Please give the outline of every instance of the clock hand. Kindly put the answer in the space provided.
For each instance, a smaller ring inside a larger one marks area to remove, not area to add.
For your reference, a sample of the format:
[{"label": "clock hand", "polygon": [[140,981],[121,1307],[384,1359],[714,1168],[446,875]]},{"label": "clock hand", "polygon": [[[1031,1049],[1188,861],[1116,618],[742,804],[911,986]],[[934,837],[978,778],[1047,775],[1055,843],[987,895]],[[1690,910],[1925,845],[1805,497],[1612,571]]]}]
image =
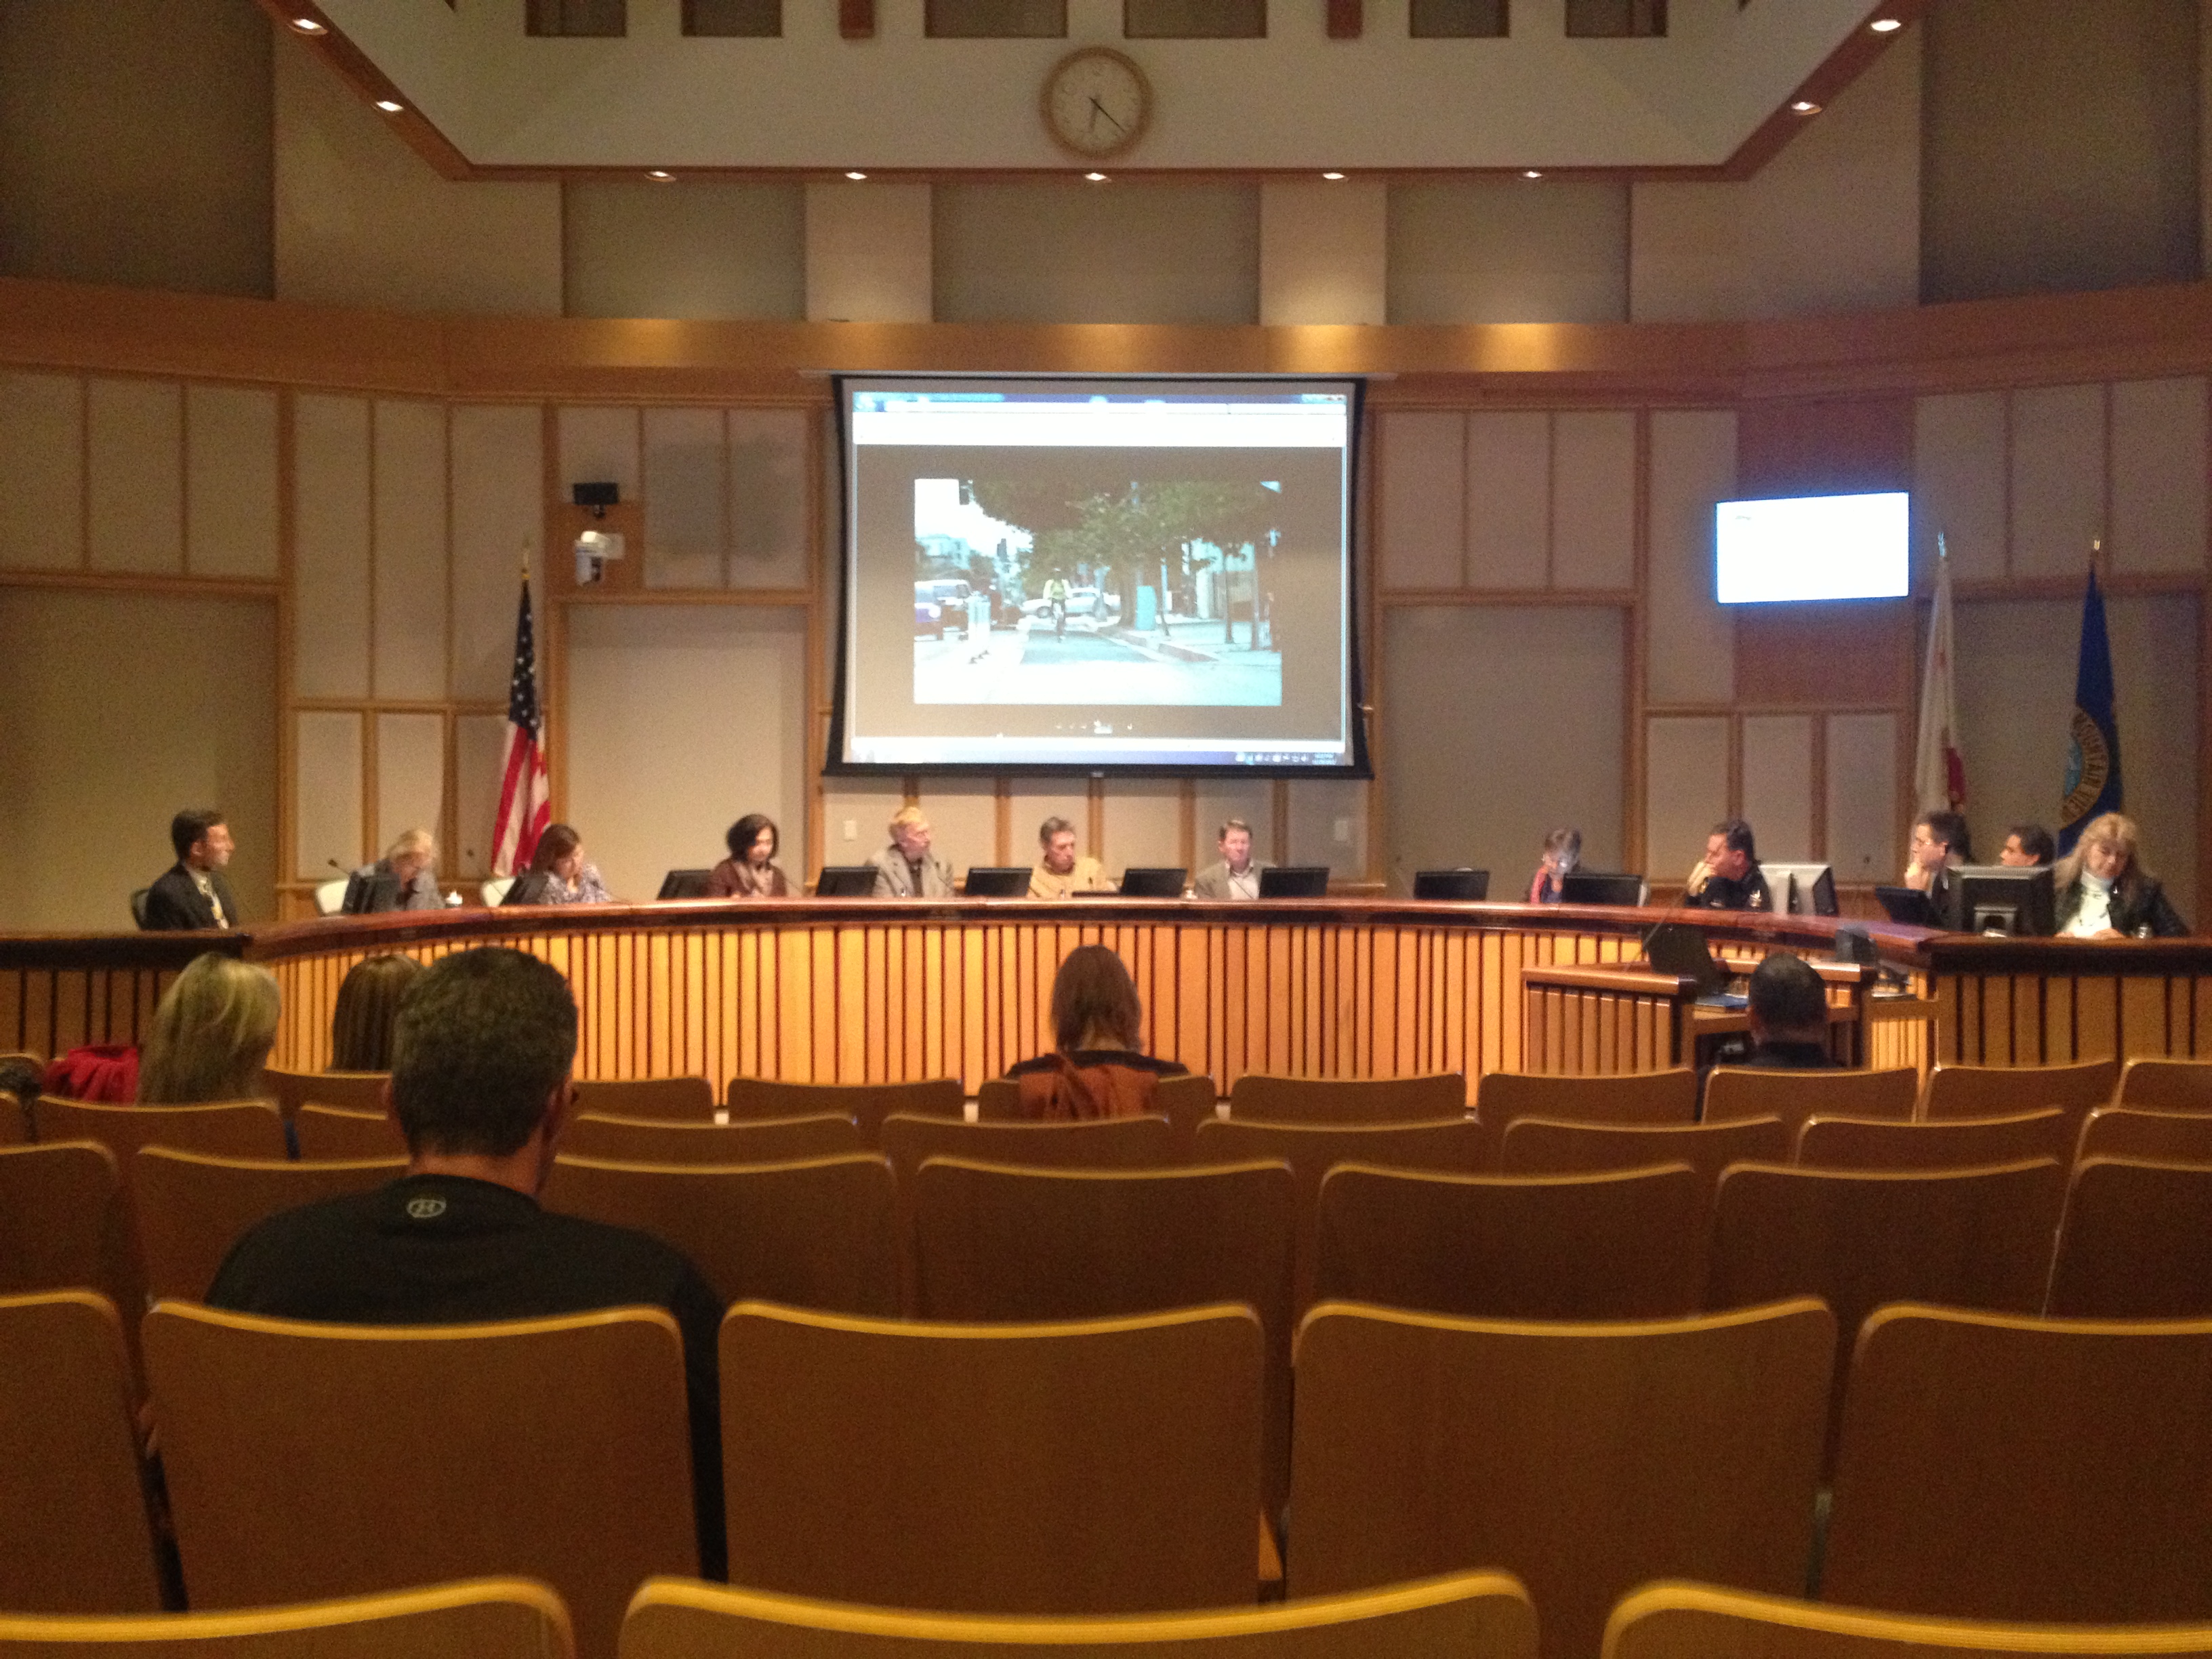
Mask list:
[{"label": "clock hand", "polygon": [[1127,127],[1110,114],[1094,94],[1089,100],[1095,113],[1091,125],[1095,126],[1097,116],[1103,116],[1115,127],[1116,131],[1126,133]]}]

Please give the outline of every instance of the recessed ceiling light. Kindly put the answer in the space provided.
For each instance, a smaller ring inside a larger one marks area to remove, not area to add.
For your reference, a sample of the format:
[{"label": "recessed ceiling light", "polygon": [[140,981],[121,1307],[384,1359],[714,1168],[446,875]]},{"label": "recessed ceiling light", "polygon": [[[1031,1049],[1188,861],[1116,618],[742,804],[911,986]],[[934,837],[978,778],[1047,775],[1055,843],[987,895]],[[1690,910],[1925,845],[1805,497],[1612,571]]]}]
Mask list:
[{"label": "recessed ceiling light", "polygon": [[1108,180],[1108,175],[1101,172],[1093,171],[1087,173],[1084,176],[1091,182],[1104,182]]},{"label": "recessed ceiling light", "polygon": [[863,181],[867,178],[867,174],[863,171],[856,170],[848,170],[845,175],[849,180],[857,181]]},{"label": "recessed ceiling light", "polygon": [[673,173],[665,170],[655,168],[647,171],[647,178],[656,182],[672,182],[674,178]]},{"label": "recessed ceiling light", "polygon": [[377,108],[387,113],[398,113],[402,112],[405,106],[402,103],[389,99],[380,99],[374,103]]},{"label": "recessed ceiling light", "polygon": [[290,20],[290,27],[302,34],[312,35],[322,34],[327,32],[325,26],[315,18],[306,16],[296,16]]},{"label": "recessed ceiling light", "polygon": [[1532,180],[1542,179],[1543,175],[1540,170],[1534,169],[1525,169],[1522,175],[1524,179]]},{"label": "recessed ceiling light", "polygon": [[1823,106],[1810,100],[1801,99],[1792,102],[1789,106],[1791,111],[1801,115],[1809,115],[1820,112]]},{"label": "recessed ceiling light", "polygon": [[1878,33],[1887,33],[1895,32],[1902,27],[1901,21],[1895,18],[1885,17],[1873,21],[1869,27],[1872,31]]},{"label": "recessed ceiling light", "polygon": [[1340,171],[1327,171],[1321,175],[1325,180],[1334,181],[1340,181],[1346,176]]}]

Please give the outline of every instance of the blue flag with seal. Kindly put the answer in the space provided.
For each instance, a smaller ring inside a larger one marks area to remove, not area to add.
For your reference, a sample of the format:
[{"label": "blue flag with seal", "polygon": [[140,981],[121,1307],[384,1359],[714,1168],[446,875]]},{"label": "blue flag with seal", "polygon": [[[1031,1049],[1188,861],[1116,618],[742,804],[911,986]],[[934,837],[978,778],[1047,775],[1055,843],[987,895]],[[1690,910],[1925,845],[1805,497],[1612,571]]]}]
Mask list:
[{"label": "blue flag with seal", "polygon": [[2115,686],[2103,601],[2094,565],[2089,575],[2083,608],[2075,695],[2057,845],[2061,855],[2071,851],[2086,823],[2100,814],[2123,809],[2121,758],[2115,711]]}]

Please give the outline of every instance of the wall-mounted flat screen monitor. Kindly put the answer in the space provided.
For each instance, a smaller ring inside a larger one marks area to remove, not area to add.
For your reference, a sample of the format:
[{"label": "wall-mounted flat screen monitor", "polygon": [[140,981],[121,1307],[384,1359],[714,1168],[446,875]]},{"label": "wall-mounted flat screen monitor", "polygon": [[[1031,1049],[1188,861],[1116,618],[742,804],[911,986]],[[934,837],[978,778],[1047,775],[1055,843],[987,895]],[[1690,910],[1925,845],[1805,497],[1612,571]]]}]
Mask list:
[{"label": "wall-mounted flat screen monitor", "polygon": [[1436,901],[1480,902],[1486,899],[1489,871],[1469,868],[1422,870],[1415,873],[1412,895],[1416,900]]},{"label": "wall-mounted flat screen monitor", "polygon": [[878,872],[872,865],[824,866],[817,878],[815,895],[818,897],[866,897],[874,895]]},{"label": "wall-mounted flat screen monitor", "polygon": [[1789,914],[1832,917],[1839,913],[1832,866],[1826,864],[1767,862],[1760,866],[1776,908]]},{"label": "wall-mounted flat screen monitor", "polygon": [[1121,896],[1155,898],[1181,898],[1187,883],[1187,867],[1133,867],[1126,870],[1118,889]]},{"label": "wall-mounted flat screen monitor", "polygon": [[1560,878],[1561,902],[1634,907],[1643,903],[1646,890],[1643,877],[1631,873],[1574,872]]},{"label": "wall-mounted flat screen monitor", "polygon": [[1263,868],[1260,872],[1259,896],[1262,898],[1320,898],[1327,896],[1329,872],[1327,866],[1285,866]]},{"label": "wall-mounted flat screen monitor", "polygon": [[967,871],[963,890],[966,896],[1010,898],[1027,896],[1033,873],[1027,866],[975,866]]},{"label": "wall-mounted flat screen monitor", "polygon": [[866,775],[1024,771],[1362,777],[1369,775],[1358,706],[1352,533],[1360,383],[1351,380],[840,376],[842,611],[828,771]]},{"label": "wall-mounted flat screen monitor", "polygon": [[1909,593],[1909,495],[1902,492],[1722,501],[1716,508],[1717,590],[1722,605],[1900,597]]},{"label": "wall-mounted flat screen monitor", "polygon": [[1951,872],[1958,896],[1957,927],[1965,932],[2047,937],[2056,931],[2053,876],[2050,866],[1966,866]]}]

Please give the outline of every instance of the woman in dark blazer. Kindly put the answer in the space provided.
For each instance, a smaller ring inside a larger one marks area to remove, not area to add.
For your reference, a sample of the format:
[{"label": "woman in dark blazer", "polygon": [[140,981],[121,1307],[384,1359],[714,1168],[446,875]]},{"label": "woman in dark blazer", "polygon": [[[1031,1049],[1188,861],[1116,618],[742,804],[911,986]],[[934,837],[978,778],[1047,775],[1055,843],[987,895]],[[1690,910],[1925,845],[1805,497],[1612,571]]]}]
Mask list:
[{"label": "woman in dark blazer", "polygon": [[2183,936],[2190,933],[2187,924],[2164,894],[2159,879],[2142,869],[2137,860],[2137,829],[2132,820],[2117,812],[2100,815],[2085,827],[2073,851],[2057,861],[2053,872],[2057,934],[2096,939]]}]

